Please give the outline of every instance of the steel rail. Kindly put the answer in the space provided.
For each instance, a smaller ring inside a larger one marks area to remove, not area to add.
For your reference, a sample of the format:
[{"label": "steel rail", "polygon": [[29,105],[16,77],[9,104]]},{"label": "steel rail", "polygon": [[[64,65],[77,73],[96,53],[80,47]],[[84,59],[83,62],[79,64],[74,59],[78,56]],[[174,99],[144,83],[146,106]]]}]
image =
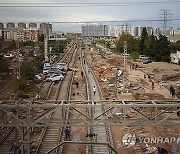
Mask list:
[{"label": "steel rail", "polygon": [[[84,68],[83,63],[83,57],[82,59],[83,56],[81,48],[82,44],[79,44],[77,47],[77,53],[78,51],[78,46],[80,50],[81,63],[80,61],[81,65],[81,68],[83,72],[85,78],[86,86],[86,99],[88,100],[89,99],[88,84],[87,79],[87,75]],[[62,135],[60,136],[62,136],[59,143],[60,144],[65,142],[64,139],[64,135],[65,137],[64,131],[62,131]],[[70,87],[69,93],[69,97],[68,100],[71,100],[71,97],[70,96],[72,95],[71,88],[72,90],[72,86],[68,86]],[[60,147],[58,151],[58,153],[63,153],[63,145],[61,146]],[[66,119],[69,119],[69,116],[68,118],[69,114],[69,109],[68,107],[67,112]],[[75,76],[75,72],[73,72],[71,83],[70,85],[72,85],[74,74]],[[77,54],[75,59],[77,59],[77,55],[78,56]],[[74,66],[75,68],[75,64],[74,62]]]},{"label": "steel rail", "polygon": [[[114,147],[112,136],[110,127],[108,126],[99,126],[101,127],[96,127],[96,132],[105,133],[106,135],[106,141],[105,141],[102,139],[98,140],[101,142],[106,142],[113,147]],[[100,99],[102,100],[104,99],[103,96],[99,83],[96,78],[95,74],[94,73],[90,67],[89,63],[87,63],[88,67],[90,70],[91,74],[92,74],[96,84],[97,90],[98,90],[100,95]],[[90,149],[92,150],[87,150],[85,151],[88,153],[93,150],[93,153],[99,152],[101,153],[105,152],[104,148],[100,147],[99,146],[96,150],[95,147],[94,147],[92,148]],[[112,153],[112,151],[109,147],[108,152],[108,154]],[[100,109],[103,111],[99,111],[103,113],[106,111],[104,110],[106,109],[102,108]],[[105,132],[103,132],[103,128],[105,128]],[[103,115],[103,117],[106,118],[104,114]],[[96,110],[95,108],[94,110]],[[93,118],[95,118],[94,116]],[[93,129],[94,131],[94,128]]]},{"label": "steel rail", "polygon": [[[51,128],[46,127],[46,129],[44,131],[41,142],[39,146],[39,149],[37,149],[37,153],[41,153],[42,150],[43,154],[45,150],[46,151],[47,144],[46,146],[46,144],[43,146],[42,147],[43,139],[45,140],[48,141],[51,140],[52,143],[53,142],[57,142],[55,141],[52,139],[51,139],[51,135],[55,134],[56,131],[56,134],[57,132],[56,137],[54,135],[54,139],[55,138],[60,138],[62,130],[61,128]],[[58,98],[59,96],[59,92],[62,91],[62,86],[63,82],[66,81],[67,76],[67,74],[64,80],[64,81],[61,81],[59,83],[57,87],[55,95],[55,99],[57,100],[60,98]],[[68,57],[69,58],[69,56],[68,55],[70,55],[71,56],[69,60],[68,59],[68,63],[67,66],[70,67],[72,66],[70,66],[71,64],[72,59],[73,61],[74,50],[72,55],[70,51],[66,57],[66,61]],[[54,111],[51,115],[51,116],[49,120],[51,120],[51,118],[57,115],[58,115],[57,111]],[[45,137],[46,135],[47,136],[48,133],[48,129],[51,133],[49,133],[49,137],[47,137],[46,138],[46,140]],[[73,48],[72,46],[70,50],[74,49]],[[57,152],[59,150],[56,150],[56,154]],[[44,147],[45,149],[42,148]],[[52,129],[52,131],[50,130]],[[51,144],[50,142],[49,144]]]},{"label": "steel rail", "polygon": [[[48,133],[47,131],[51,129],[47,127],[42,131],[40,141],[38,145],[37,149],[35,153],[36,154],[40,152],[40,150],[42,150],[43,146],[42,148],[42,144],[43,140],[45,140],[46,133],[47,135]],[[69,66],[70,62],[71,61],[73,56],[72,55],[74,54],[71,54],[72,49],[74,44],[73,43],[65,56],[63,56],[63,58],[58,62],[63,62],[69,58],[69,57],[68,55],[72,56],[70,58],[71,58],[68,63],[67,66]],[[56,90],[54,98],[56,100],[58,100],[58,97],[61,87],[63,81],[59,81],[58,85],[57,85],[55,90]],[[55,117],[56,112],[55,114],[56,111],[55,111],[52,113],[51,114],[49,118],[49,122],[54,115]],[[49,94],[48,97],[49,98],[51,92],[54,85],[52,82],[51,87],[53,87],[48,90],[51,90],[47,93]],[[58,134],[58,129],[56,129],[56,130]]]},{"label": "steel rail", "polygon": [[[67,99],[70,100],[71,100],[72,90],[73,76],[74,78],[75,73],[73,70],[72,75],[70,81],[68,84],[68,85],[67,89],[68,87]],[[79,44],[78,46],[78,42],[76,47],[75,51],[76,49],[75,53],[76,52],[74,56],[74,62],[72,61],[71,60],[73,68],[75,68],[77,56],[79,55],[77,55]],[[62,129],[61,135],[59,139],[59,143],[60,145],[63,141],[64,143],[65,138],[64,127]],[[66,112],[65,110],[65,117],[68,121],[69,120],[70,108],[67,108]],[[59,153],[63,153],[63,149],[64,147],[62,146],[55,152]]]}]

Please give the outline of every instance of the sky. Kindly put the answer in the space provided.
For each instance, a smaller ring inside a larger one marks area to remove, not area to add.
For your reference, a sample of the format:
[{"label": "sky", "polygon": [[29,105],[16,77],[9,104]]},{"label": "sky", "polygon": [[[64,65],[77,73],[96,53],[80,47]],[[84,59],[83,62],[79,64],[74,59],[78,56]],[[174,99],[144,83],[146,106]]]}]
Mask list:
[{"label": "sky", "polygon": [[[168,26],[180,28],[180,0],[132,0],[30,0],[0,0],[0,22],[5,23],[12,22],[16,23],[21,22],[29,23],[30,22],[46,22],[53,23],[53,31],[72,32],[81,32],[81,25],[94,24],[121,25],[127,24],[133,26],[144,26],[163,27],[163,22],[153,20],[161,20],[163,16],[161,15],[163,10],[167,9],[171,15],[167,16],[172,19],[178,19],[168,22]],[[28,6],[31,5],[31,7],[14,7],[15,5],[19,6],[24,5]],[[108,6],[102,6],[102,4],[108,3]],[[101,4],[101,6],[97,6],[97,3]],[[49,6],[47,7],[42,7],[42,5]],[[58,6],[62,7],[51,7],[50,6]],[[96,6],[92,6],[93,2]],[[152,20],[150,21],[143,21],[145,20]],[[112,22],[106,22],[108,21],[114,21]],[[64,23],[69,22],[71,23]]]}]

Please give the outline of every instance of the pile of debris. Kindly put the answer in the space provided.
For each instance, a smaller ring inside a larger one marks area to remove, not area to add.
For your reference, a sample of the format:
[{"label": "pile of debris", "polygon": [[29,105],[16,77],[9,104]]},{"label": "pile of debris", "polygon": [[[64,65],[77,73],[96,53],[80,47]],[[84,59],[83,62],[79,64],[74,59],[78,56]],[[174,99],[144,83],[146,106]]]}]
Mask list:
[{"label": "pile of debris", "polygon": [[178,74],[174,74],[170,76],[166,75],[164,75],[162,76],[162,80],[167,80],[174,81],[180,78],[180,73],[176,73]]}]

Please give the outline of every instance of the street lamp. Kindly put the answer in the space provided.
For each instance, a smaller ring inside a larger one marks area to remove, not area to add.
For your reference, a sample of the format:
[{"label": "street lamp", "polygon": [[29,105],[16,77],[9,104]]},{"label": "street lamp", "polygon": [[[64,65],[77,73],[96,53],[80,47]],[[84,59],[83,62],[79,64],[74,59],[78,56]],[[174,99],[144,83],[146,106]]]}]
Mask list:
[{"label": "street lamp", "polygon": [[124,66],[123,79],[123,90],[125,93],[125,81],[126,67],[126,61],[127,47],[127,43],[128,42],[124,41]]},{"label": "street lamp", "polygon": [[17,74],[17,80],[21,79],[20,78],[20,70],[21,64],[19,56],[20,56],[20,52],[19,49],[20,51],[19,47],[20,49],[19,44],[19,39],[17,39],[16,42],[16,46],[18,57],[18,59],[19,63],[18,61]]}]

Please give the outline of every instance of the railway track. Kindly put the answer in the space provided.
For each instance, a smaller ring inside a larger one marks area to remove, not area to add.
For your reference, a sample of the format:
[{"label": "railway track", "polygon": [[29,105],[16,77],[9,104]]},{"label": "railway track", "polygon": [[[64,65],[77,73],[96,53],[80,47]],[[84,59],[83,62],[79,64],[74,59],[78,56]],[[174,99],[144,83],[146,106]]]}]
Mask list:
[{"label": "railway track", "polygon": [[[74,49],[73,48],[75,44],[76,43],[72,42],[68,45],[70,46],[67,46],[65,50],[66,52],[62,57],[55,62],[55,64],[59,63],[63,63],[67,62],[68,64],[69,61],[65,59],[68,59],[68,56],[70,56],[70,51]],[[51,92],[51,89],[53,85],[52,84],[52,83],[43,82],[41,86],[42,88],[42,92],[43,90],[45,95],[47,95],[46,98],[47,100],[50,94],[49,92]]]},{"label": "railway track", "polygon": [[[84,69],[85,69],[89,77],[88,76],[89,91],[90,95],[90,99],[94,100],[94,101],[98,100],[103,99],[103,96],[98,82],[93,72],[90,67],[90,65],[88,65],[87,61]],[[107,143],[113,146],[113,142],[111,132],[111,130],[109,126],[103,127],[105,126],[96,126],[98,127],[94,127],[88,128],[88,133],[91,134],[96,134],[95,141],[95,142],[102,143]],[[88,147],[86,151],[87,154],[93,153],[96,154],[111,154],[112,152],[107,146],[103,145],[96,145],[92,146],[93,145],[89,146]],[[94,109],[93,118],[95,118],[102,114],[105,109],[103,108],[97,107],[95,108]],[[94,84],[97,88],[96,98],[95,96],[93,96],[92,88]],[[102,119],[106,118],[105,114],[98,119]],[[89,117],[90,115],[92,113],[89,113]],[[92,139],[91,140],[92,142]]]},{"label": "railway track", "polygon": [[[37,149],[35,151],[31,151],[31,153],[39,154],[43,154],[47,152],[57,145],[58,144],[64,141],[65,136],[64,133],[64,128],[54,127],[49,126],[49,127],[43,129],[41,133],[41,137],[39,137],[38,142],[39,143],[35,145]],[[49,86],[47,94],[47,98],[50,100],[69,100],[70,98],[71,91],[72,77],[74,76],[74,72],[72,71],[68,71],[64,80],[65,81],[61,81],[58,83],[51,83]],[[98,99],[102,99],[102,94],[98,83],[92,70],[91,70],[89,74],[88,70],[89,66],[86,60],[86,64],[84,64],[83,54],[82,52],[81,59],[81,63],[82,69],[86,78],[86,85],[87,97],[88,101],[90,99],[94,100],[94,98],[92,92],[92,85],[96,85],[96,86],[98,90]],[[88,132],[97,134],[96,141],[100,143],[113,143],[112,140],[111,131],[109,127],[94,127],[90,128],[87,128]],[[75,64],[76,55],[77,51],[77,44],[74,44],[69,50],[67,55],[62,58],[59,62],[64,62],[64,61],[68,62],[68,66],[69,68],[73,68]],[[103,145],[94,145],[92,146],[88,146],[86,153],[88,154],[92,152],[95,154],[108,154],[112,153],[110,149],[107,146]],[[4,140],[5,141],[13,140],[14,137],[17,136],[17,131],[12,131],[11,130],[7,136]],[[50,120],[54,118],[57,119],[61,113],[60,112],[60,111],[55,110],[54,112],[47,117],[46,118]],[[98,107],[94,109],[94,117],[92,118],[96,118],[98,115],[102,114],[104,109]],[[5,148],[8,151],[1,154],[9,153],[7,152],[14,150],[18,150],[18,146],[10,145],[12,146],[6,145],[10,148]],[[63,146],[56,150],[57,151],[51,152],[54,154],[58,153],[62,153],[63,149]],[[69,110],[68,110],[64,112],[67,119],[69,118]],[[101,118],[106,118],[105,114],[104,116],[101,116]],[[87,112],[87,115],[90,116],[90,113]],[[5,147],[7,146],[2,144],[4,149],[4,146]],[[0,145],[0,149],[2,149],[1,147],[1,143]]]},{"label": "railway track", "polygon": [[14,154],[18,153],[17,154],[21,152],[20,150],[20,146],[19,141],[20,143],[20,137],[19,130],[16,128],[12,128],[10,129],[6,131],[8,132],[6,132],[3,140],[1,141],[0,146],[0,154],[6,154],[10,153]]},{"label": "railway track", "polygon": [[[43,154],[47,152],[55,146],[60,142],[63,130],[62,128],[56,127],[52,127],[50,126],[44,130],[43,131],[40,144],[39,145],[37,150],[36,151],[37,154]],[[73,72],[72,71],[68,71],[64,80],[59,82],[57,85],[53,84],[49,90],[50,90],[49,95],[49,99],[60,100],[67,100],[69,96],[68,93]],[[70,59],[66,61],[69,61],[68,66],[68,67],[72,68],[75,62],[76,50],[76,44],[73,49],[74,50],[73,53],[69,53],[70,55]],[[60,111],[54,111],[51,115],[49,119],[50,121],[51,119],[52,118],[56,118],[60,117]],[[54,153],[58,152],[56,151],[57,152],[52,152]]]},{"label": "railway track", "polygon": [[[70,100],[71,99],[72,91],[72,87],[73,79],[75,72],[73,72],[69,75],[68,80],[71,82],[66,83],[68,82],[64,82],[64,84],[62,88],[65,89],[63,88],[68,87],[68,88],[67,92],[68,91],[65,95],[63,94],[59,95],[59,100],[62,100],[62,99],[62,98],[66,98],[67,99],[63,99],[64,100]],[[59,139],[59,144],[63,142],[65,140],[65,136],[64,129],[63,127],[62,130],[61,135]],[[74,68],[75,68],[75,66],[76,62],[75,62],[77,58],[77,53],[73,56],[73,62],[72,60],[70,66]],[[65,111],[65,118],[68,119],[69,119],[69,114],[70,110],[69,109]],[[63,150],[64,146],[62,146],[56,151],[61,154],[62,152],[63,154]],[[78,53],[78,48],[79,44],[77,44],[76,53],[77,51]]]},{"label": "railway track", "polygon": [[[77,53],[76,60],[77,62],[74,67],[79,71],[75,73],[73,73],[73,77],[76,76],[80,81],[81,88],[77,90],[81,95],[81,99],[88,100],[89,98],[88,88],[87,79],[86,73],[83,66],[83,56],[81,48],[81,44],[80,42],[79,45],[80,48],[77,49],[78,55]],[[85,149],[84,145],[79,145],[75,146],[70,144],[71,145],[64,145],[59,148],[58,153],[68,154],[70,153],[85,153]],[[87,131],[87,128],[85,127],[81,127],[81,129],[75,127],[71,127],[71,140],[77,140],[74,138],[77,138],[81,140],[83,140],[83,135],[85,135]],[[68,110],[66,114],[66,119],[73,119],[77,117],[78,115],[78,113],[76,111],[72,110]],[[73,96],[73,91],[74,93],[77,89],[76,86],[72,87],[72,85],[69,91],[71,97],[69,97],[69,100],[77,100],[77,98],[75,98],[79,96]],[[61,140],[60,144],[61,143],[64,141],[65,141],[65,134],[63,130]],[[85,108],[83,111],[82,108],[80,112],[82,112],[85,114],[87,113]],[[82,78],[81,72],[83,72],[83,76]],[[84,86],[85,84],[85,87],[82,87],[82,85]],[[84,132],[84,134],[81,133]],[[78,152],[77,151],[78,149]]]}]

